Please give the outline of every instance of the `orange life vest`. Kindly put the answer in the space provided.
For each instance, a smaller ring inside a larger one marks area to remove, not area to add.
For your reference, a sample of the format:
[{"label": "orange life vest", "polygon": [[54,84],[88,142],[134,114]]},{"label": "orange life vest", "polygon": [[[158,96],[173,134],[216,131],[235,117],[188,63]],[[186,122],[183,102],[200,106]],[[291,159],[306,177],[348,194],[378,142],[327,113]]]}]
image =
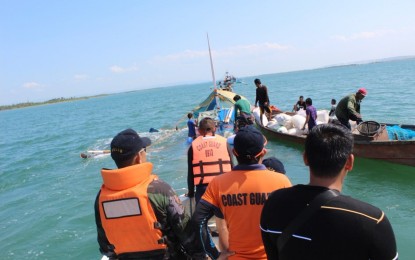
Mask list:
[{"label": "orange life vest", "polygon": [[227,148],[227,139],[221,136],[216,135],[214,136],[200,136],[192,142],[193,156],[192,164],[194,177],[194,181],[195,185],[208,184],[214,177],[223,173],[231,170],[231,163]]},{"label": "orange life vest", "polygon": [[157,176],[151,174],[153,165],[149,162],[114,170],[103,169],[101,173],[104,183],[101,188],[99,202],[100,218],[108,240],[115,247],[114,251],[118,254],[133,252],[139,252],[157,250],[166,248],[161,231],[147,193],[147,187]]}]

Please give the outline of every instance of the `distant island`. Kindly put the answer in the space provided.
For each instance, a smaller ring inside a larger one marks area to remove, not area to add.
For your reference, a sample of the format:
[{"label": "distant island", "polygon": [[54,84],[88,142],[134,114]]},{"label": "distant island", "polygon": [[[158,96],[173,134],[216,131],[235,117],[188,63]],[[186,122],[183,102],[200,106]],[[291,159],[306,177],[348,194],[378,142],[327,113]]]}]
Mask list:
[{"label": "distant island", "polygon": [[34,106],[51,104],[64,102],[68,102],[73,101],[82,100],[104,96],[108,95],[106,94],[102,94],[100,95],[91,96],[85,97],[78,97],[62,98],[64,97],[51,99],[43,102],[27,102],[9,105],[6,105],[0,106],[0,111],[5,110],[15,109],[29,107]]}]

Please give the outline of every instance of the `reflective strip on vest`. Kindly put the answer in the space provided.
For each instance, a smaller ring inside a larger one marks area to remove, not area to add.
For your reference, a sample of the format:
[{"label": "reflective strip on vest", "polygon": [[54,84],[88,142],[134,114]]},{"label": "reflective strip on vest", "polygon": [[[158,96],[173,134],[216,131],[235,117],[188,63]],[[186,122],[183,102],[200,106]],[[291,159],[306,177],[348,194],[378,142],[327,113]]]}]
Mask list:
[{"label": "reflective strip on vest", "polygon": [[125,199],[110,201],[106,201],[102,203],[104,212],[107,219],[134,216],[139,216],[141,215],[141,211],[139,202],[138,198],[131,198],[129,199]]}]

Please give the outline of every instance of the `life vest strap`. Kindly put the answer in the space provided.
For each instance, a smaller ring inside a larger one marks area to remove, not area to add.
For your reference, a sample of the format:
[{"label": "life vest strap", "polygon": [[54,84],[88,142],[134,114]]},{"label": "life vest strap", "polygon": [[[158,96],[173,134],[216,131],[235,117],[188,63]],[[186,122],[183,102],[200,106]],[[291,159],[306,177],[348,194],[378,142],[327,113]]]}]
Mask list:
[{"label": "life vest strap", "polygon": [[[195,167],[199,166],[200,170],[200,174],[194,174],[194,177],[200,177],[199,183],[198,185],[204,184],[204,177],[207,176],[214,176],[219,175],[224,173],[223,168],[223,164],[231,164],[231,161],[223,161],[222,159],[218,159],[218,161],[208,162],[204,162],[200,160],[199,163],[195,164],[192,164],[193,167]],[[219,167],[219,172],[216,172],[204,173],[204,169],[203,166],[205,165],[218,165]]]}]

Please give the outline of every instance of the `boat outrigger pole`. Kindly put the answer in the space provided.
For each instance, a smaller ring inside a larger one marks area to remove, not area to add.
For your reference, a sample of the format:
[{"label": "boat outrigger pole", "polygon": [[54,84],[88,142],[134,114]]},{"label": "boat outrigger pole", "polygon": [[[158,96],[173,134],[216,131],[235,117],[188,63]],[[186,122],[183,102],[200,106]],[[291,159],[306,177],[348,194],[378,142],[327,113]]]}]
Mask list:
[{"label": "boat outrigger pole", "polygon": [[214,71],[213,62],[211,52],[210,43],[208,34],[207,32],[207,37],[209,53],[211,69],[213,84],[214,85],[215,97],[216,101],[217,109],[220,109],[220,106],[217,92],[217,88],[215,76]]}]

